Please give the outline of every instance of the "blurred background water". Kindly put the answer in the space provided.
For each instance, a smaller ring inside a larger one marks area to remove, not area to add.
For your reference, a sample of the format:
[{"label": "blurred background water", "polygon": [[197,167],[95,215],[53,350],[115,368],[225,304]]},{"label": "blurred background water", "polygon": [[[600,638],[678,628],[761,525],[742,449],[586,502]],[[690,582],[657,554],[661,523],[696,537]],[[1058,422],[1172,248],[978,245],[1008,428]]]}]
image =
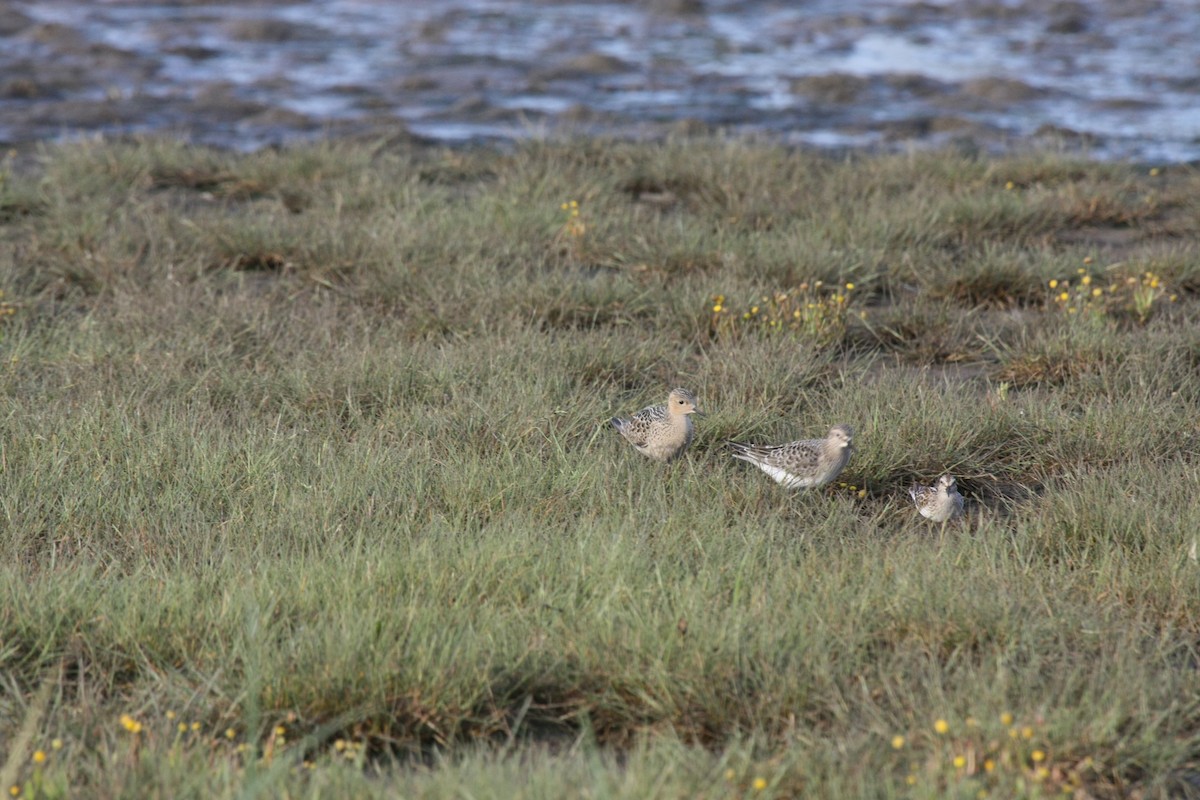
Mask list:
[{"label": "blurred background water", "polygon": [[721,130],[762,133],[792,144],[883,149],[947,145],[997,151],[1047,139],[1098,158],[1173,161],[1200,160],[1200,3],[1189,0],[650,0],[642,2],[295,0],[226,3],[194,0],[0,0],[0,144],[11,146],[80,135],[159,132],[244,150],[319,136],[409,136],[455,143],[573,132],[655,137],[672,131]]}]

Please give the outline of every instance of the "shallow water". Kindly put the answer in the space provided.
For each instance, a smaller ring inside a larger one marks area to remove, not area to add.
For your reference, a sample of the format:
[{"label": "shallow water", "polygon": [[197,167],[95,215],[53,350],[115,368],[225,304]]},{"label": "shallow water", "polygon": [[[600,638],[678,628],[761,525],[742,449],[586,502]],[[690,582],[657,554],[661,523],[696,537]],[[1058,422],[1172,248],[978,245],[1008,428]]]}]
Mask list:
[{"label": "shallow water", "polygon": [[1095,0],[1088,2],[1023,0],[891,0],[560,2],[325,0],[321,2],[134,2],[130,0],[0,0],[0,142],[10,145],[91,133],[169,132],[241,150],[320,135],[413,136],[448,141],[521,137],[562,131],[652,136],[680,128],[763,132],[798,145],[887,149],[948,144],[996,151],[1045,136],[1098,157],[1165,161],[1200,160],[1200,9],[1190,0]]}]

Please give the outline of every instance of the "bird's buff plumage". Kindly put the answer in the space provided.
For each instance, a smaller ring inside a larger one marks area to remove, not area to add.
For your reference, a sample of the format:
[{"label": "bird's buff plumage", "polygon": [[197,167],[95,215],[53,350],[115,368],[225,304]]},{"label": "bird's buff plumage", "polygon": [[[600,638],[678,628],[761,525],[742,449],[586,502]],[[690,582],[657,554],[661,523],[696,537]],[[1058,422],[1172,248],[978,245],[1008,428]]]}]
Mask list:
[{"label": "bird's buff plumage", "polygon": [[734,457],[756,465],[786,488],[808,488],[822,486],[835,479],[847,465],[852,451],[853,430],[850,426],[842,424],[832,427],[824,439],[801,440],[779,445],[756,445],[733,442],[728,443]]},{"label": "bird's buff plumage", "polygon": [[692,442],[694,429],[690,414],[701,414],[695,395],[687,389],[677,388],[670,392],[666,405],[647,406],[629,417],[614,417],[611,422],[618,432],[633,445],[636,450],[653,459],[666,462],[680,456]]}]

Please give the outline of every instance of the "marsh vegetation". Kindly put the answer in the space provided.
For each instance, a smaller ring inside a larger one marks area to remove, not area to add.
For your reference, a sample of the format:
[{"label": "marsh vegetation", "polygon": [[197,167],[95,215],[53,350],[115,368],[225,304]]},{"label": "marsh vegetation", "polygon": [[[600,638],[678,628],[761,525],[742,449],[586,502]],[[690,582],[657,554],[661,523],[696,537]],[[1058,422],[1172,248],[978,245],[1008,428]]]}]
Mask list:
[{"label": "marsh vegetation", "polygon": [[[1200,174],[1084,162],[1043,154],[992,160],[946,153],[837,159],[748,142],[705,139],[646,145],[594,140],[527,144],[507,153],[332,144],[243,156],[160,141],[76,144],[5,164],[0,189],[0,528],[0,778],[24,797],[698,797],[1177,796],[1196,786],[1200,759],[1200,568],[1194,559],[1200,479]],[[834,486],[792,494],[722,450],[722,440],[777,442],[820,436],[837,422],[854,425],[856,453]],[[672,385],[692,388],[706,413],[687,456],[666,466],[637,455],[607,424],[610,416],[661,400]],[[943,530],[918,516],[905,490],[954,473],[968,514]]]}]

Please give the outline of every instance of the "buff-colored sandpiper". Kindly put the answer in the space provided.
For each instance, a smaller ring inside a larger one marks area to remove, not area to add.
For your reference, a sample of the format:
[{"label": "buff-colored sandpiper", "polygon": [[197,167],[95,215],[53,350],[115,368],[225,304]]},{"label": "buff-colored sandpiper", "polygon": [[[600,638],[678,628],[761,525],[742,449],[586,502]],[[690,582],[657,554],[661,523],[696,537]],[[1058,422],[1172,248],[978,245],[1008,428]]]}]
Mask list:
[{"label": "buff-colored sandpiper", "polygon": [[757,466],[786,488],[806,488],[822,486],[835,479],[847,465],[852,451],[853,429],[848,425],[840,424],[831,428],[824,439],[801,440],[774,446],[727,442],[735,458],[744,460]]},{"label": "buff-colored sandpiper", "polygon": [[921,515],[935,522],[944,523],[963,514],[964,501],[956,486],[956,479],[952,475],[946,474],[941,476],[934,486],[917,485],[909,489],[909,493]]},{"label": "buff-colored sandpiper", "polygon": [[693,441],[694,429],[690,414],[704,415],[699,409],[695,395],[687,389],[677,388],[670,392],[666,404],[646,407],[629,417],[613,417],[611,422],[618,432],[633,445],[636,450],[653,459],[666,462],[680,456]]}]

